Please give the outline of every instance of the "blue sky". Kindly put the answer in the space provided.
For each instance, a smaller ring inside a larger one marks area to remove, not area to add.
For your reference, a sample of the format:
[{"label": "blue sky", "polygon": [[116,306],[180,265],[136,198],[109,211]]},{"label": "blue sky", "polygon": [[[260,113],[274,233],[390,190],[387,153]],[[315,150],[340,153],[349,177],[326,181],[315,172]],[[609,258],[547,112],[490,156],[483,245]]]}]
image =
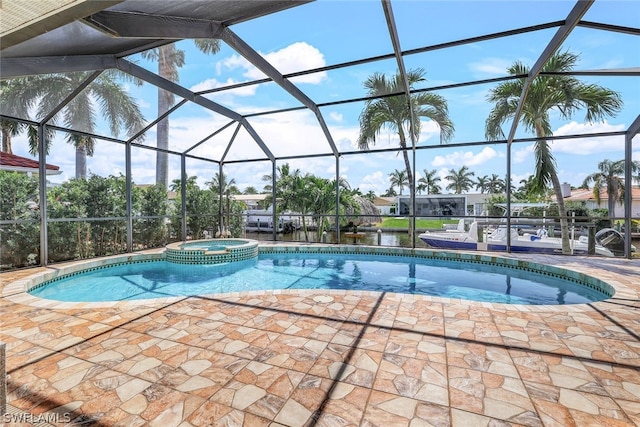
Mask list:
[{"label": "blue sky", "polygon": [[[230,27],[283,74],[393,53],[381,3],[373,0],[347,1],[325,1],[321,0]],[[410,49],[564,19],[575,3],[567,1],[415,1],[392,1],[402,50]],[[503,76],[515,59],[532,66],[557,29],[553,28],[501,39],[480,42],[405,57],[406,69],[424,68],[427,81],[419,87],[431,87]],[[454,148],[440,145],[438,128],[426,121],[418,145],[436,148],[417,151],[418,178],[424,170],[437,170],[445,188],[447,171],[465,165],[478,176],[506,173],[505,146],[489,144]],[[276,156],[330,153],[330,148],[312,112],[305,110],[250,118],[250,123]],[[185,53],[186,65],[181,69],[179,83],[195,92],[265,77],[222,41],[220,52],[214,55],[201,54],[189,40],[177,44]],[[625,68],[640,66],[640,41],[638,37],[577,27],[560,48],[581,54],[578,69]],[[375,71],[392,76],[398,67],[393,59],[299,77],[291,81],[317,104],[365,96],[363,81]],[[596,171],[598,162],[604,159],[617,160],[624,158],[623,137],[593,138],[552,143],[561,182],[579,186],[586,175]],[[588,77],[582,79],[619,91],[625,103],[622,113],[602,123],[585,124],[583,111],[575,115],[572,121],[562,121],[557,114],[553,116],[553,134],[590,133],[625,130],[640,112],[640,84],[637,77]],[[452,143],[484,141],[484,123],[491,107],[485,100],[492,85],[479,85],[437,92],[448,100],[450,116],[456,128]],[[355,187],[380,194],[389,187],[388,173],[405,167],[401,156],[391,152],[341,156],[338,172]],[[181,152],[226,125],[230,120],[189,102],[170,116],[170,148]],[[298,101],[272,82],[206,96],[210,99],[241,114],[300,106]],[[357,151],[358,121],[363,102],[322,107],[321,112],[340,152]],[[640,1],[598,0],[592,5],[583,20],[640,28]],[[124,172],[124,147],[102,141],[88,162],[89,172],[103,175]],[[250,185],[262,190],[262,176],[271,173],[270,161],[226,165],[224,171],[242,189]],[[534,171],[534,158],[530,143],[517,143],[512,148],[512,173],[515,184]],[[336,163],[334,156],[282,161],[301,171],[335,179]],[[133,149],[133,176],[135,183],[154,183],[155,152],[149,150]],[[74,176],[73,149],[58,136],[47,162],[60,165],[64,173],[53,181],[61,181]],[[239,130],[226,160],[260,159],[265,157],[245,130]],[[196,155],[219,160],[236,129],[235,123],[192,151]],[[147,84],[140,87],[127,85],[132,95],[138,100],[148,121],[156,118],[156,89]],[[187,160],[188,175],[197,175],[202,185],[218,171],[217,165],[195,160]],[[397,147],[397,138],[393,132],[382,132],[375,148]],[[179,177],[179,156],[171,156],[170,180]],[[155,72],[157,66],[137,56],[130,59]],[[155,127],[146,136],[144,145],[155,146]],[[15,144],[16,154],[27,154],[19,138]],[[633,158],[640,161],[640,146],[636,137]],[[533,136],[520,127],[516,137]],[[110,135],[102,126],[99,133]]]}]

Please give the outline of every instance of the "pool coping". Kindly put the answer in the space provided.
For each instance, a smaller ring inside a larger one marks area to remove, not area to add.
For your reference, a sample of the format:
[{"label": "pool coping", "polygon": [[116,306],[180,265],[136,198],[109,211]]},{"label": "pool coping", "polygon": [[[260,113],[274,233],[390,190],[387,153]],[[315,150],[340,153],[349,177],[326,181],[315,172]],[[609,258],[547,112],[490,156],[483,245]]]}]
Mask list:
[{"label": "pool coping", "polygon": [[[586,274],[580,271],[584,265],[595,258],[586,256],[530,255],[465,251],[451,251],[358,245],[342,245],[269,242],[265,244],[261,241],[258,247],[260,253],[341,253],[367,255],[403,256],[464,262],[475,262],[493,265],[497,265],[558,276],[561,272],[578,281],[590,282],[597,286],[610,287],[604,292],[613,291],[611,297],[639,299],[640,294],[637,290],[627,286],[621,281],[615,280],[615,276],[600,274],[592,269]],[[28,291],[44,282],[92,268],[100,268],[127,262],[147,262],[165,259],[165,250],[162,248],[143,252],[116,255],[88,260],[80,260],[43,267],[37,272],[3,285],[1,297],[19,304],[51,309],[76,309],[110,307],[133,307],[141,305],[162,305],[182,300],[190,297],[182,296],[124,301],[100,302],[65,302],[45,299],[33,296]],[[399,293],[390,293],[408,300],[421,300],[447,303],[452,302],[467,304],[473,303],[488,307],[517,309],[525,311],[534,310],[538,311],[577,310],[588,304],[544,305],[512,304],[476,301],[457,298]],[[380,292],[368,291],[313,289],[286,290],[266,290],[206,294],[222,297],[233,297],[243,295],[256,296],[278,294],[306,295],[313,294],[337,294],[354,293],[374,295]],[[621,258],[618,262],[630,261]]]}]

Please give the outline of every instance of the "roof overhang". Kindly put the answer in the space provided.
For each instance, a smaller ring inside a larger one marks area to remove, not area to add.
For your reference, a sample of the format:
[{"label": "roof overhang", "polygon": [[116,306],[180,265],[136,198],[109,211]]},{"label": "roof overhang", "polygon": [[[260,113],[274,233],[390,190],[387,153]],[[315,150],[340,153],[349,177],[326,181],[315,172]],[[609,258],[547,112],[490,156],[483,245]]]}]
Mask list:
[{"label": "roof overhang", "polygon": [[[249,1],[205,0],[160,1],[152,0],[40,0],[36,2],[29,0],[2,0],[3,10],[0,23],[0,48],[2,60],[50,57],[60,57],[72,62],[74,57],[99,56],[110,56],[118,58],[183,39],[196,38],[216,38],[221,28],[307,3],[312,0],[271,0]],[[38,67],[30,67],[31,72],[39,73]]]},{"label": "roof overhang", "polygon": [[[22,167],[16,166],[0,165],[0,170],[4,170],[4,171],[24,173],[39,174],[39,169],[37,168]],[[58,175],[62,174],[62,170],[46,169],[46,175]]]}]

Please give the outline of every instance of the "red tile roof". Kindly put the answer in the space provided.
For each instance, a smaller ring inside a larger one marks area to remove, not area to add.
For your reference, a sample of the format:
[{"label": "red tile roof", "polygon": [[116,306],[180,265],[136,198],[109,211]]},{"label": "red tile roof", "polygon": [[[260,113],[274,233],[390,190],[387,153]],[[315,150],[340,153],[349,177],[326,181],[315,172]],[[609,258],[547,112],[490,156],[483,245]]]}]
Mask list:
[{"label": "red tile roof", "polygon": [[[593,188],[583,189],[582,187],[577,189],[572,189],[570,196],[564,198],[565,201],[580,201],[595,200],[595,197],[593,193]],[[631,190],[632,200],[636,200],[640,199],[640,188],[634,185]],[[602,202],[608,200],[608,192],[603,188],[600,192],[600,198]],[[551,197],[554,199],[556,197]]]},{"label": "red tile roof", "polygon": [[[0,165],[7,166],[24,168],[39,169],[39,162],[35,160],[5,152],[0,152]],[[59,170],[59,166],[54,165],[50,164],[46,164],[46,169],[51,170]]]}]

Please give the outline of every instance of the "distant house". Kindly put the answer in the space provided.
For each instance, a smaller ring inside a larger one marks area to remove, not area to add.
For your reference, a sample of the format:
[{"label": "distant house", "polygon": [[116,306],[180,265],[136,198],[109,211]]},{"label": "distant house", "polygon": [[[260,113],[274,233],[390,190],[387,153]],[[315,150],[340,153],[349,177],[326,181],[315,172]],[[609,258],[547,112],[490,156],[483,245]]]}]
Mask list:
[{"label": "distant house", "polygon": [[[36,160],[28,158],[5,152],[0,152],[0,170],[12,171],[17,172],[31,174],[39,174],[39,162]],[[46,175],[58,175],[62,173],[58,165],[46,164]]]},{"label": "distant house", "polygon": [[271,199],[271,194],[236,194],[231,196],[234,200],[242,202],[246,204],[248,210],[257,210],[262,209],[263,201],[267,198]]},{"label": "distant house", "polygon": [[[593,192],[593,188],[585,189],[573,189],[565,187],[563,190],[565,202],[584,202],[587,209],[608,209],[608,194],[605,188],[600,191],[600,203],[597,203]],[[631,191],[631,200],[632,198],[631,213],[632,217],[640,217],[640,188],[634,186]],[[613,215],[615,217],[624,217],[624,205],[619,202],[615,203]]]},{"label": "distant house", "polygon": [[[13,172],[24,173],[30,176],[33,175],[37,176],[39,173],[39,162],[36,160],[5,152],[0,152],[0,170],[3,170]],[[63,174],[59,167],[59,166],[47,163],[45,167],[47,176]],[[47,187],[54,187],[60,184],[52,183],[47,178]]]},{"label": "distant house", "polygon": [[[487,209],[487,200],[494,196],[492,194],[476,193],[466,193],[464,194],[442,194],[416,195],[416,212],[417,216],[428,217],[450,216],[457,217],[473,215],[482,215]],[[410,196],[405,195],[394,197],[394,206],[398,205],[396,212],[401,216],[407,216],[409,212]]]},{"label": "distant house", "polygon": [[396,211],[397,201],[397,197],[376,197],[373,201],[374,206],[377,208],[382,216],[390,215],[394,215]]}]

